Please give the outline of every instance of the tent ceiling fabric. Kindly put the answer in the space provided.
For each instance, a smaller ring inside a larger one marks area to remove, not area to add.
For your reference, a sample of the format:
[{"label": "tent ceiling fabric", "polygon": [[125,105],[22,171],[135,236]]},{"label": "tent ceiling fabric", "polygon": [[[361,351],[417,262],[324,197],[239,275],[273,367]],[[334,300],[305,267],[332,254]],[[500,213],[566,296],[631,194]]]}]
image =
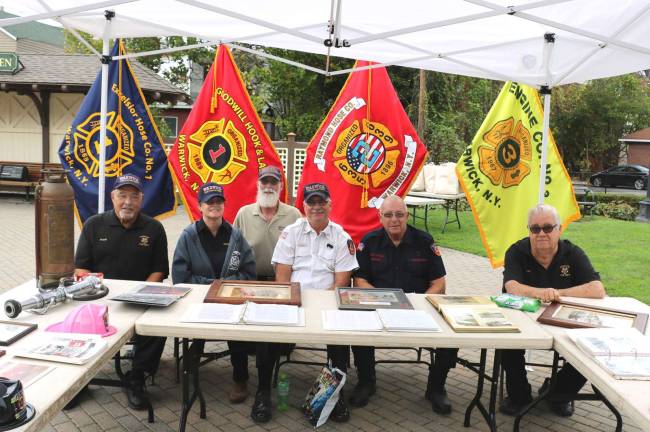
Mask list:
[{"label": "tent ceiling fabric", "polygon": [[[113,0],[23,0],[22,5],[37,14],[59,15],[61,24],[102,37],[105,23],[104,9],[116,11],[110,26],[110,37],[137,37],[178,35],[225,42],[239,42],[335,56],[499,80],[509,79],[536,86],[554,86],[650,69],[650,0],[557,0],[535,1],[491,0],[450,0],[437,2],[429,0],[279,0],[275,1],[261,0]],[[349,47],[325,47],[324,40],[329,38],[328,25],[331,15],[336,19],[339,6],[338,37],[350,43]],[[551,50],[545,49],[545,33],[555,33],[555,42]],[[70,12],[79,7],[86,10]]]}]

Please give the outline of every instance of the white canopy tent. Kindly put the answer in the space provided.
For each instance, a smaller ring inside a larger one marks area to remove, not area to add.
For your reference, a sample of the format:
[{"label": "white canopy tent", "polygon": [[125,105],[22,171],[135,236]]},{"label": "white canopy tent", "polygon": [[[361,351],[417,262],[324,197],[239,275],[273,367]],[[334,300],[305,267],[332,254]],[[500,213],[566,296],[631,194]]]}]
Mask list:
[{"label": "white canopy tent", "polygon": [[[375,61],[382,65],[397,65],[497,80],[511,80],[540,88],[544,96],[544,134],[541,172],[545,172],[550,90],[554,86],[650,69],[650,0],[521,0],[514,2],[510,0],[399,0],[276,0],[201,0],[20,0],[20,6],[34,12],[26,16],[0,20],[0,27],[32,20],[55,19],[68,29],[84,31],[104,40],[103,54],[108,55],[108,39],[156,36],[192,36],[207,41],[206,46],[224,43],[327,75],[347,73],[351,70],[329,72],[326,61],[321,69],[298,64],[237,45],[241,43],[302,51],[324,55]],[[541,176],[539,196],[543,203],[545,179]],[[103,170],[100,171],[100,198],[104,192]],[[133,57],[161,52],[127,54]],[[101,145],[100,159],[106,156]],[[104,63],[104,78],[108,68]],[[104,202],[100,199],[100,212]]]}]

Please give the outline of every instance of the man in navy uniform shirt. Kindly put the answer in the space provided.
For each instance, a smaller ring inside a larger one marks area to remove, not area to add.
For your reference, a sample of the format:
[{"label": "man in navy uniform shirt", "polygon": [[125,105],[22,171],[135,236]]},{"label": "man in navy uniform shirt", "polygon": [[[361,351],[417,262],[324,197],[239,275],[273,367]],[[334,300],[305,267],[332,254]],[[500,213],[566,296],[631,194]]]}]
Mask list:
[{"label": "man in navy uniform shirt", "polygon": [[[582,250],[567,240],[560,240],[561,221],[556,209],[549,205],[542,204],[530,209],[528,216],[529,236],[517,241],[506,251],[504,270],[504,290],[512,294],[540,299],[545,302],[559,301],[561,296],[596,298],[604,298],[605,290],[599,276]],[[500,407],[500,412],[514,416],[532,400],[531,389],[526,376],[524,350],[504,350],[502,354],[502,365],[506,374],[506,385],[508,397],[504,399]],[[570,396],[576,394],[587,380],[570,364],[566,363],[557,376],[557,387],[551,390],[551,400],[554,394],[565,395],[565,399],[551,401],[551,408],[557,415],[568,417],[574,414]]]},{"label": "man in navy uniform shirt", "polygon": [[[383,227],[367,234],[362,240],[358,248],[357,257],[359,268],[354,275],[354,286],[362,288],[400,288],[409,293],[444,294],[446,272],[439,250],[430,234],[407,225],[408,213],[404,202],[400,197],[392,195],[386,198],[380,206],[379,215]],[[425,397],[431,401],[433,411],[442,414],[450,414],[452,405],[446,395],[445,384],[449,370],[455,367],[458,349],[441,348],[436,350],[435,361],[430,368]],[[366,406],[371,395],[375,393],[375,362],[374,347],[352,346],[359,379],[349,403],[357,407]]]}]

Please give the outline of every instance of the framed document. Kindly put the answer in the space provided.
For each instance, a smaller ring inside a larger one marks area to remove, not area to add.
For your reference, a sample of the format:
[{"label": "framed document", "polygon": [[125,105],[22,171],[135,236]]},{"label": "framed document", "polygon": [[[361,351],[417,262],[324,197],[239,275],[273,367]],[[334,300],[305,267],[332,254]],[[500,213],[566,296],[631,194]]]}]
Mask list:
[{"label": "framed document", "polygon": [[599,307],[568,302],[556,302],[548,306],[545,310],[538,318],[538,322],[551,325],[569,328],[595,328],[599,327],[620,328],[635,328],[644,334],[648,318],[648,314]]},{"label": "framed document", "polygon": [[225,280],[217,279],[211,285],[204,299],[204,303],[220,303],[239,304],[250,301],[257,303],[293,305],[301,306],[301,299],[300,284],[296,282],[243,281]]},{"label": "framed document", "polygon": [[31,332],[37,328],[37,324],[25,323],[21,322],[5,321],[0,321],[0,346],[7,346],[18,340],[24,336]]},{"label": "framed document", "polygon": [[338,309],[364,310],[387,309],[413,309],[412,305],[402,289],[396,288],[356,288],[338,287],[336,290],[336,297]]}]

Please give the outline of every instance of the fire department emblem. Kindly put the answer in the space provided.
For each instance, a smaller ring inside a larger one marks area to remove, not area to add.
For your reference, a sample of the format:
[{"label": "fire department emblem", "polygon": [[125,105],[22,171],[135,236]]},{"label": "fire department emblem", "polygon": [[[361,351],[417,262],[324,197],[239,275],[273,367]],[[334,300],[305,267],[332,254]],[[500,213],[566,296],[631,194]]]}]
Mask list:
[{"label": "fire department emblem", "polygon": [[[125,167],[132,164],[135,153],[133,145],[134,139],[133,130],[114,112],[107,112],[106,143],[106,161],[105,176],[114,177],[120,174]],[[83,123],[79,124],[74,132],[74,153],[76,161],[82,165],[87,173],[93,177],[99,177],[100,143],[100,113],[92,113]]]},{"label": "fire department emblem", "polygon": [[398,143],[393,137],[388,129],[383,124],[363,119],[361,124],[357,120],[339,134],[333,154],[333,162],[347,183],[366,188],[372,187],[376,188],[389,179],[394,174],[397,167],[397,160],[400,154]]},{"label": "fire department emblem", "polygon": [[486,145],[482,145],[479,149],[479,170],[488,177],[494,186],[501,185],[505,188],[518,185],[531,171],[529,165],[532,158],[532,146],[530,133],[523,125],[520,120],[515,124],[513,117],[497,122],[488,132],[483,135],[483,140]]},{"label": "fire department emblem", "polygon": [[211,181],[224,185],[232,183],[240,173],[245,169],[248,158],[246,151],[246,141],[244,135],[236,129],[232,122],[223,119],[216,121],[208,121],[202,124],[200,128],[189,137],[188,145],[189,151],[189,164],[192,170],[198,175],[204,183]]}]

